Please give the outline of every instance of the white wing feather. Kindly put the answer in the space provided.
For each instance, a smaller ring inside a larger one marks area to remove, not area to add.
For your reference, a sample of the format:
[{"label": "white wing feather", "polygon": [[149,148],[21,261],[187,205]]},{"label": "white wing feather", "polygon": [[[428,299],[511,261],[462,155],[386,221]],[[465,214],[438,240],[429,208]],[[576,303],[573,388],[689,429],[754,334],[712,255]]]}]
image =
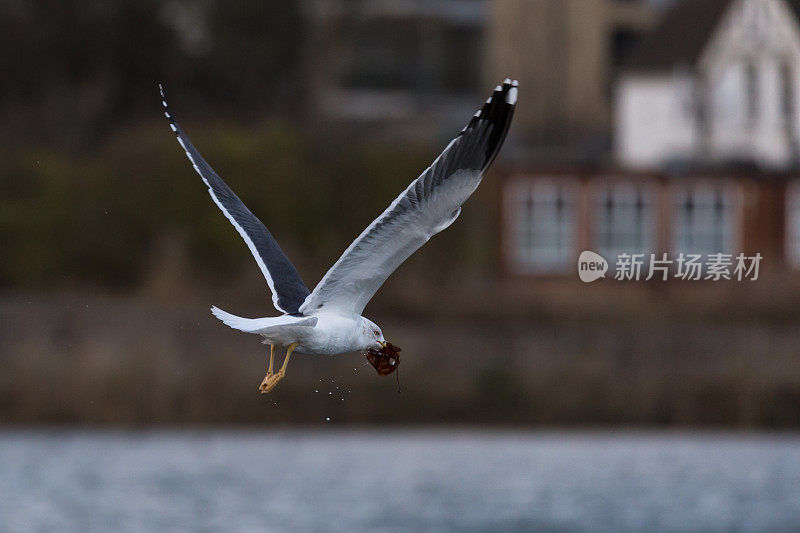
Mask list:
[{"label": "white wing feather", "polygon": [[511,119],[516,101],[517,83],[506,80],[503,85],[498,87],[483,107],[426,171],[409,185],[376,220],[372,222],[347,249],[298,309],[306,316],[328,311],[344,315],[360,315],[368,302],[388,277],[400,264],[434,235],[451,225],[459,215],[461,205],[474,192],[503,142]]}]

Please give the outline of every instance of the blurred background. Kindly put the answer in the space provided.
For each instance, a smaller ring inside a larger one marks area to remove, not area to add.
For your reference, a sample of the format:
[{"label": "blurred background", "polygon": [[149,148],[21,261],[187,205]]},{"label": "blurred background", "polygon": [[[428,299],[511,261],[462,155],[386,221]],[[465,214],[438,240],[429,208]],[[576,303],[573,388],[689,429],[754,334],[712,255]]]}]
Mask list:
[{"label": "blurred background", "polygon": [[[8,0],[0,2],[0,391],[0,473],[0,531],[52,530],[71,523],[79,531],[312,529],[373,530],[791,530],[800,524],[800,359],[800,1],[790,0],[309,0],[271,2],[74,0],[56,3]],[[210,316],[211,304],[246,317],[274,315],[267,286],[243,242],[211,201],[163,118],[157,83],[162,83],[175,116],[204,156],[275,236],[311,288],[351,242],[441,151],[504,77],[520,80],[520,100],[506,144],[457,223],[420,250],[390,278],[364,311],[403,352],[399,380],[378,377],[360,353],[332,358],[294,357],[286,379],[268,397],[257,394],[269,354],[256,338],[231,330]],[[614,258],[620,253],[761,253],[759,279],[742,281],[615,281]],[[613,263],[607,278],[587,285],[576,276],[580,251],[594,249]],[[342,486],[336,502],[318,495],[323,514],[302,514],[296,508],[320,479]],[[280,468],[245,466],[265,452],[278,460],[293,449]],[[363,488],[397,495],[395,507],[373,497],[357,506]],[[359,507],[343,522],[325,520],[342,505]],[[273,496],[246,504],[234,495],[265,491]],[[283,501],[269,481],[292,480]],[[490,513],[469,512],[474,500],[484,500]],[[81,495],[62,501],[58,488]],[[186,484],[201,492],[177,497]]]}]

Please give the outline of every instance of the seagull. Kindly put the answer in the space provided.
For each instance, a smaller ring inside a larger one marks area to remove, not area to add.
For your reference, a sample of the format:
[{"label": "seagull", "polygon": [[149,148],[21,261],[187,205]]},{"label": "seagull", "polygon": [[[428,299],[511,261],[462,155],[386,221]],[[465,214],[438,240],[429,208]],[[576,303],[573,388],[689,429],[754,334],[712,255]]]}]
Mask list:
[{"label": "seagull", "polygon": [[[243,318],[212,306],[211,313],[229,327],[248,333],[261,335],[270,348],[269,367],[259,389],[262,394],[270,392],[284,378],[292,352],[313,355],[332,355],[362,351],[381,376],[390,373],[399,365],[399,348],[386,341],[380,327],[362,315],[365,306],[393,271],[433,236],[450,226],[459,216],[462,205],[476,189],[502,146],[512,119],[518,95],[518,82],[507,78],[492,94],[461,131],[427,169],[406,188],[350,245],[312,291],[308,289],[295,267],[260,220],[252,213],[198,152],[175,120],[168,106],[163,88],[159,85],[164,111],[170,126],[196,172],[200,175],[212,199],[244,240],[265,278],[271,292],[273,305],[282,315],[273,317]],[[281,368],[273,372],[273,362],[277,346],[287,351]]]}]

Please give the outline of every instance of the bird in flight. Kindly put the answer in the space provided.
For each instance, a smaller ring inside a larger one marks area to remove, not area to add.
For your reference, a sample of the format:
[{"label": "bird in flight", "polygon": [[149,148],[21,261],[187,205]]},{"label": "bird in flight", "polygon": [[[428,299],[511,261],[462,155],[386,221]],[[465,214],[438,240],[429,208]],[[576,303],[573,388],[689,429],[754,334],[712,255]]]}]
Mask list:
[{"label": "bird in flight", "polygon": [[[299,273],[261,221],[251,212],[197,151],[175,120],[168,107],[163,89],[159,84],[165,114],[178,141],[208,189],[211,198],[243,238],[265,278],[271,292],[273,304],[282,316],[258,318],[242,318],[212,306],[211,312],[227,326],[244,332],[261,335],[270,348],[268,371],[259,388],[262,394],[271,391],[285,375],[292,352],[314,355],[331,355],[363,351],[380,375],[391,374],[399,364],[399,348],[386,341],[380,327],[361,315],[365,306],[388,277],[399,265],[433,236],[451,225],[460,214],[462,205],[475,190],[503,144],[517,102],[518,82],[506,78],[473,116],[467,125],[424,172],[417,178],[355,239],[312,291],[307,288]],[[286,348],[286,354],[281,368],[274,372],[273,363],[276,347]]]}]

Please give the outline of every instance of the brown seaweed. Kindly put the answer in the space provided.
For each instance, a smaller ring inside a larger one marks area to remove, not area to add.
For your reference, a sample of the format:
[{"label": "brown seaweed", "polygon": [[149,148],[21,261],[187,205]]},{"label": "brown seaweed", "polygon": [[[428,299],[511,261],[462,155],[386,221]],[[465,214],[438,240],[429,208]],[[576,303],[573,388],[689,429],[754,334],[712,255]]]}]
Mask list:
[{"label": "brown seaweed", "polygon": [[387,342],[379,349],[371,348],[367,350],[365,354],[367,359],[372,365],[380,376],[388,375],[394,372],[398,367],[400,363],[399,353],[402,349]]}]

